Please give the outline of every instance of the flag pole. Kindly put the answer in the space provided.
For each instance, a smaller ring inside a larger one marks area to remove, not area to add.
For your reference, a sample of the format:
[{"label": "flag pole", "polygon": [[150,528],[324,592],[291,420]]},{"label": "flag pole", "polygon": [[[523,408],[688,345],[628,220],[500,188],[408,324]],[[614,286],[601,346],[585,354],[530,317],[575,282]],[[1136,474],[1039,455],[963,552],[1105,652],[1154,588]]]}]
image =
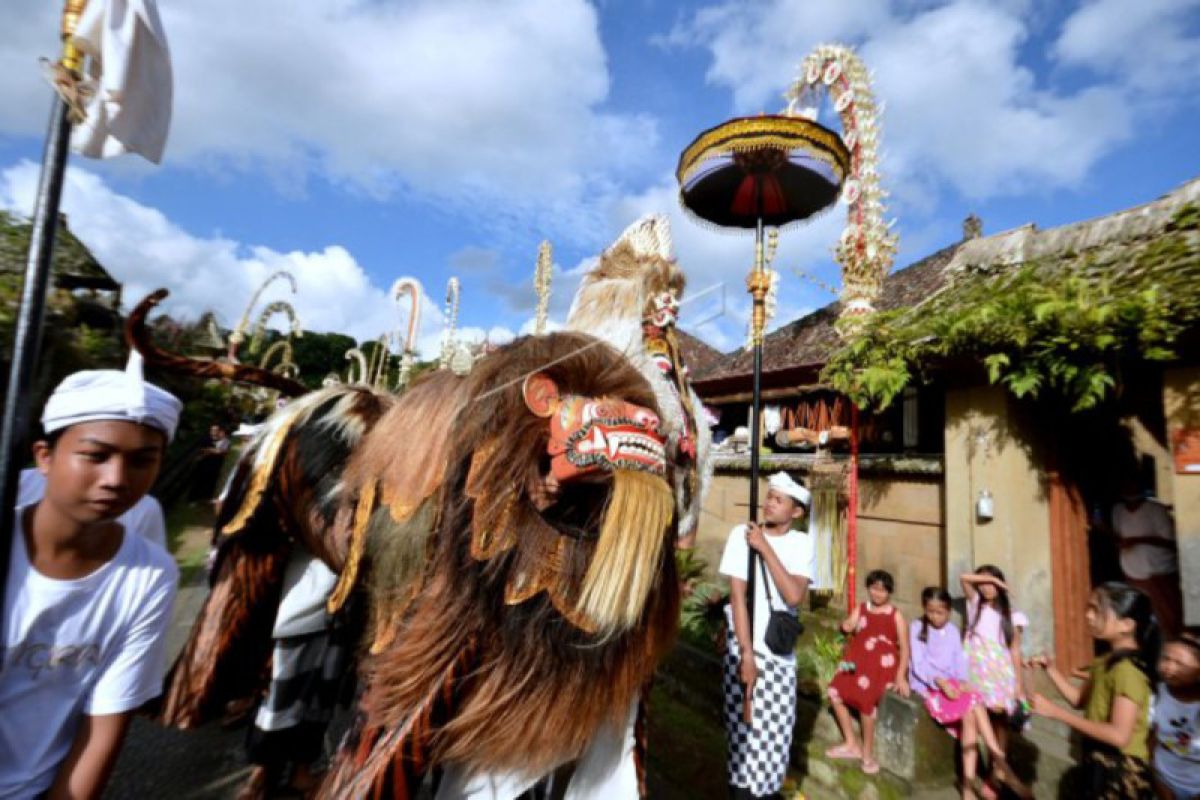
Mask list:
[{"label": "flag pole", "polygon": [[[40,181],[36,197],[28,256],[20,301],[14,324],[13,348],[0,427],[0,538],[0,599],[5,596],[10,549],[14,532],[14,516],[20,469],[25,460],[26,435],[30,416],[31,387],[40,352],[44,315],[56,229],[72,124],[67,103],[55,93],[45,144]],[[88,0],[66,0],[61,21],[62,51],[60,65],[78,79],[83,56],[73,43],[72,37]],[[4,621],[0,615],[0,628]]]}]

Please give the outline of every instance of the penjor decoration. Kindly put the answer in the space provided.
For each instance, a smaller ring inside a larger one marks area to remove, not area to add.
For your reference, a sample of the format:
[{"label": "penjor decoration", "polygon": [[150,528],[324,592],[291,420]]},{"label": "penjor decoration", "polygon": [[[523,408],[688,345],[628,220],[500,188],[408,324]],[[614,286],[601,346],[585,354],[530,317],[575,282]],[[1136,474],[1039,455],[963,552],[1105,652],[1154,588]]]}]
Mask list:
[{"label": "penjor decoration", "polygon": [[819,101],[825,94],[831,98],[843,125],[843,139],[850,154],[850,171],[843,190],[848,209],[847,224],[835,249],[843,276],[841,324],[850,325],[872,311],[881,291],[883,280],[890,270],[897,247],[897,237],[884,221],[884,201],[888,193],[882,189],[878,170],[879,110],[873,95],[869,71],[849,47],[828,44],[819,46],[800,64],[800,74],[787,92],[787,113],[816,119]]},{"label": "penjor decoration", "polygon": [[[884,200],[888,194],[881,188],[878,167],[879,127],[877,106],[872,92],[869,70],[850,48],[840,45],[820,45],[801,63],[799,76],[788,91],[788,113],[799,113],[810,119],[816,119],[819,100],[826,94],[830,96],[843,125],[844,141],[851,154],[850,171],[844,193],[848,207],[848,220],[835,251],[843,275],[842,300],[838,328],[844,334],[851,334],[860,322],[873,311],[896,251],[897,238],[884,221]],[[856,592],[858,477],[858,408],[852,405],[850,438],[851,452],[848,484],[849,504],[847,519],[847,607],[854,607]]]},{"label": "penjor decoration", "polygon": [[[246,335],[250,325],[250,316],[265,290],[276,280],[283,280],[287,282],[293,295],[298,291],[295,277],[285,270],[280,270],[269,276],[255,291],[246,307],[238,324],[228,337],[228,348],[227,359],[232,363],[237,363],[237,352]],[[295,317],[293,309],[292,318],[295,326]]]},{"label": "penjor decoration", "polygon": [[455,357],[457,343],[455,338],[460,299],[460,283],[457,277],[452,276],[448,281],[444,312],[445,322],[442,338],[439,361],[439,369],[446,369],[450,368]]},{"label": "penjor decoration", "polygon": [[374,342],[375,346],[372,350],[370,362],[368,368],[366,383],[377,388],[384,388],[387,368],[390,359],[389,336],[385,333],[380,335],[378,339]]},{"label": "penjor decoration", "polygon": [[[401,391],[408,385],[415,362],[417,340],[420,324],[421,299],[423,292],[419,281],[411,277],[402,277],[393,284],[390,295],[399,306],[406,295],[410,301],[406,333],[402,341],[401,357],[397,385],[397,390]],[[396,336],[400,333],[397,329]]]},{"label": "penjor decoration", "polygon": [[[367,385],[369,382],[369,371],[366,357],[361,348],[355,347],[347,350],[344,356],[346,360],[350,362],[347,372],[346,383],[352,385]],[[357,366],[357,373],[354,371]]]}]

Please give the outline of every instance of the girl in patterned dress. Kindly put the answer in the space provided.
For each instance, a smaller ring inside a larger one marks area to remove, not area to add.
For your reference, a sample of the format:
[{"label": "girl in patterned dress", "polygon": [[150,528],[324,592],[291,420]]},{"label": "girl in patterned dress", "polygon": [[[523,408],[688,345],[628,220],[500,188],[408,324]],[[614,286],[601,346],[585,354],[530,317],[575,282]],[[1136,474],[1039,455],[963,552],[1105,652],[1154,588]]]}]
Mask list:
[{"label": "girl in patterned dress", "polygon": [[[880,769],[873,752],[877,707],[886,689],[894,684],[901,695],[908,696],[908,629],[902,614],[889,601],[895,585],[893,577],[885,570],[873,570],[866,579],[869,601],[858,606],[841,624],[842,631],[851,637],[844,650],[842,662],[827,691],[844,739],[843,743],[827,750],[826,756],[837,759],[861,759],[863,773],[876,774]],[[855,734],[850,709],[859,712],[862,730],[861,746]]]},{"label": "girl in patterned dress", "polygon": [[[966,625],[964,633],[964,647],[968,662],[968,683],[980,694],[1001,749],[1006,751],[1010,717],[1027,702],[1023,683],[1021,641],[1022,631],[1028,624],[1027,616],[1011,607],[1010,593],[1003,572],[994,565],[981,565],[974,573],[960,575],[960,583],[966,597]],[[992,775],[1002,783],[1008,778],[992,764]]]},{"label": "girl in patterned dress", "polygon": [[1139,590],[1122,582],[1103,583],[1092,592],[1084,617],[1092,637],[1107,646],[1108,652],[1093,659],[1083,686],[1072,684],[1046,655],[1033,658],[1031,664],[1042,668],[1071,708],[1085,710],[1082,716],[1053,702],[1039,693],[1033,696],[1033,711],[1049,719],[1064,723],[1083,737],[1083,787],[1079,795],[1098,800],[1152,800],[1155,796],[1149,758],[1149,715],[1159,644],[1158,628],[1149,598]]},{"label": "girl in patterned dress", "polygon": [[[975,797],[974,790],[978,757],[977,742],[981,737],[995,761],[1003,762],[1005,755],[998,742],[980,695],[967,682],[967,662],[959,630],[950,620],[952,602],[949,593],[939,587],[927,587],[922,593],[923,616],[912,623],[910,634],[911,655],[909,671],[909,684],[913,692],[922,698],[931,717],[957,739],[961,730],[962,774],[962,797],[967,800]],[[1005,765],[1000,771],[1008,777],[1010,788],[1021,797],[1031,796],[1028,789]]]}]

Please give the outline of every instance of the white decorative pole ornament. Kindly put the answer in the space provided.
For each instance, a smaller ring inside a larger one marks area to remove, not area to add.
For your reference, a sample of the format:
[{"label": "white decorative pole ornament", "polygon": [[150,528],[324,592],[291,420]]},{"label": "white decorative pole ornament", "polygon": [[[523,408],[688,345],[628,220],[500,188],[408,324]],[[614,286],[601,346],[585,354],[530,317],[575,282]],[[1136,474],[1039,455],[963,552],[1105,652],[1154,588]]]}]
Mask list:
[{"label": "white decorative pole ornament", "polygon": [[452,277],[448,280],[445,310],[446,325],[444,329],[439,364],[440,369],[449,368],[454,355],[455,345],[455,335],[460,299],[460,284],[457,277]]},{"label": "white decorative pole ornament", "polygon": [[404,277],[397,280],[392,286],[391,295],[394,301],[403,308],[401,304],[407,294],[410,303],[406,336],[403,341],[397,386],[397,390],[403,390],[408,384],[415,361],[415,354],[420,322],[421,299],[423,292],[421,285],[414,277]]},{"label": "white decorative pole ornament", "polygon": [[552,277],[552,249],[549,241],[543,241],[539,247],[534,279],[534,284],[538,299],[534,331],[535,335],[542,335],[545,331],[548,318],[548,306],[550,294]]},{"label": "white decorative pole ornament", "polygon": [[885,278],[891,268],[898,238],[884,221],[884,200],[888,195],[881,187],[878,169],[879,109],[872,91],[869,71],[853,51],[846,46],[825,44],[817,47],[800,65],[800,74],[784,96],[789,100],[786,113],[815,119],[820,99],[827,94],[831,99],[843,125],[843,140],[851,155],[850,173],[844,185],[843,194],[848,206],[848,221],[835,250],[843,275],[841,323],[851,325],[873,311]]}]

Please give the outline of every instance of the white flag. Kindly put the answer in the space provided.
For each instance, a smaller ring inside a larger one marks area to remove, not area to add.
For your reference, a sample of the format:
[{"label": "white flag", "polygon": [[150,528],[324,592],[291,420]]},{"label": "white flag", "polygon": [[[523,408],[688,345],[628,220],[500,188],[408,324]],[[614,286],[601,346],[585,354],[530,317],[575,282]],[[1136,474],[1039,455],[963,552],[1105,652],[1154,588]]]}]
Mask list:
[{"label": "white flag", "polygon": [[96,91],[88,104],[86,121],[77,125],[72,138],[72,147],[82,155],[93,158],[107,158],[133,151],[155,164],[161,161],[170,123],[172,103],[172,72],[167,42],[154,0],[89,0],[74,36],[74,44],[88,56],[88,76],[96,81]]}]

